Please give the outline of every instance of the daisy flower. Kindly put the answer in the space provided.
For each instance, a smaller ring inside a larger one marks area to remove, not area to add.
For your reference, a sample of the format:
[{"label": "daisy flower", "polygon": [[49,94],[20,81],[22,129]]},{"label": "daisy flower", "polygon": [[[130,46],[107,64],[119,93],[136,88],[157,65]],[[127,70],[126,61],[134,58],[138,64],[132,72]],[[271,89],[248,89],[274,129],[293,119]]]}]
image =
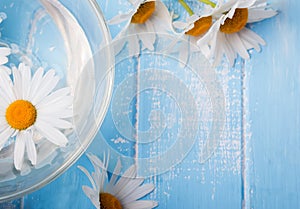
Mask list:
[{"label": "daisy flower", "polygon": [[172,30],[172,17],[169,12],[166,6],[159,0],[130,0],[130,2],[133,6],[133,9],[126,14],[121,14],[116,16],[107,22],[110,24],[118,24],[126,21],[126,25],[115,39],[121,40],[122,37],[126,37],[126,39],[116,46],[116,50],[115,53],[117,54],[121,51],[124,46],[126,42],[128,42],[129,54],[132,56],[139,54],[140,50],[140,40],[142,45],[142,49],[148,49],[152,51],[154,50],[154,45],[156,38],[156,32],[168,32]]},{"label": "daisy flower", "polygon": [[183,7],[189,15],[186,19],[186,22],[178,21],[173,21],[174,31],[181,31],[175,35],[177,35],[176,39],[167,47],[167,51],[172,53],[178,53],[180,59],[183,63],[183,65],[186,65],[188,61],[190,53],[201,51],[197,45],[197,41],[201,38],[204,33],[208,31],[212,24],[212,17],[209,12],[212,10],[211,7],[204,7],[204,15],[200,16],[194,13],[188,4],[183,0],[177,0]]},{"label": "daisy flower", "polygon": [[83,166],[78,166],[79,169],[84,172],[92,184],[92,188],[85,186],[82,187],[83,191],[97,209],[140,209],[153,208],[157,206],[157,202],[150,200],[138,200],[153,191],[155,187],[153,184],[143,184],[144,180],[143,178],[137,178],[137,170],[135,165],[133,165],[120,176],[121,168],[121,164],[119,159],[116,165],[114,171],[109,180],[108,179],[107,166],[108,168],[108,159],[103,162],[93,154],[86,154],[93,165],[95,171],[90,174]]},{"label": "daisy flower", "polygon": [[[230,0],[225,3],[217,5],[211,15],[215,19],[217,19],[206,34],[197,41],[197,43],[201,50],[207,58],[214,58],[215,65],[219,63],[224,55],[227,57],[232,66],[238,54],[244,59],[248,59],[250,58],[248,50],[253,48],[257,51],[260,51],[260,45],[265,45],[265,41],[258,35],[246,27],[247,23],[257,22],[273,16],[277,14],[277,12],[269,8],[265,0]],[[211,2],[207,0],[200,0],[203,2]]]},{"label": "daisy flower", "polygon": [[206,32],[208,31],[212,24],[212,17],[210,14],[212,10],[211,7],[206,7],[204,13],[207,15],[203,15],[200,17],[193,12],[193,11],[184,0],[179,0],[179,2],[188,13],[189,13],[190,17],[188,17],[186,22],[176,21],[174,22],[174,26],[179,29],[182,30],[184,34],[194,37],[198,37],[202,35]]},{"label": "daisy flower", "polygon": [[188,61],[189,55],[189,54],[194,52],[201,51],[199,47],[197,45],[197,41],[201,38],[204,33],[208,31],[212,24],[212,17],[210,16],[203,16],[199,17],[198,15],[194,14],[193,14],[187,18],[185,22],[179,21],[175,21],[173,24],[176,29],[182,31],[177,35],[179,35],[177,38],[178,42],[180,40],[186,44],[180,44],[180,46],[176,50],[179,54],[180,60],[186,65]]},{"label": "daisy flower", "polygon": [[12,74],[13,80],[6,74],[0,74],[0,95],[1,99],[0,104],[0,151],[10,138],[15,138],[14,153],[14,165],[17,170],[21,170],[24,158],[25,150],[29,159],[34,166],[37,161],[37,153],[33,136],[39,134],[56,145],[61,146],[65,146],[69,140],[66,137],[61,131],[61,129],[68,129],[72,127],[72,123],[65,119],[72,117],[73,113],[72,108],[72,96],[70,96],[70,88],[68,87],[53,91],[59,81],[59,77],[55,75],[55,70],[50,70],[44,74],[44,68],[39,68],[31,77],[31,69],[21,62],[18,67],[12,69]]}]

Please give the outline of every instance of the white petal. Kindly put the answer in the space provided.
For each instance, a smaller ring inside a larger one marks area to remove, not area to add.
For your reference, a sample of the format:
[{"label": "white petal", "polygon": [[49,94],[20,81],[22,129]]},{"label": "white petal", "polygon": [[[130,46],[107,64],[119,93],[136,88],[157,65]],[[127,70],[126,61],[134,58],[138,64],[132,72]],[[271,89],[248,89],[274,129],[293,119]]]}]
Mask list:
[{"label": "white petal", "polygon": [[31,161],[32,165],[36,165],[37,159],[37,153],[34,141],[32,139],[32,134],[28,133],[27,133],[25,137],[25,142],[27,154],[29,160]]},{"label": "white petal", "polygon": [[127,0],[133,5],[137,4],[135,3],[139,1],[140,0]]},{"label": "white petal", "polygon": [[255,4],[255,2],[258,0],[240,0],[236,1],[239,2],[238,7],[239,8],[248,8]]},{"label": "white petal", "polygon": [[[237,3],[233,5],[229,11],[225,14],[226,18],[228,18],[232,19],[234,15],[236,10],[239,5],[238,3]],[[223,24],[224,24],[224,22],[220,23]],[[224,20],[225,22],[225,19]]]},{"label": "white petal", "polygon": [[[66,87],[53,92],[49,95],[44,98],[40,103],[36,104],[36,108],[39,108],[46,105],[48,106],[48,109],[52,104],[61,103],[66,104],[64,103],[72,104],[73,102],[73,97],[67,95],[70,95],[70,88],[68,87]],[[63,102],[60,101],[64,99],[64,100],[67,100]],[[67,106],[66,105],[63,105],[63,106]],[[71,105],[67,105],[68,106],[70,106]]]},{"label": "white petal", "polygon": [[48,140],[56,145],[61,146],[66,146],[66,145],[68,142],[68,140],[64,134],[62,133],[57,129],[42,121],[37,119],[36,123],[34,125],[41,134],[42,135],[48,139]]},{"label": "white petal", "polygon": [[127,195],[128,196],[132,193],[139,188],[139,187],[144,181],[144,179],[142,178],[137,178],[133,179],[127,179],[129,180],[127,184],[128,185],[126,185],[119,190],[116,195],[117,195],[118,199],[122,201],[127,199]]},{"label": "white petal", "polygon": [[174,21],[173,24],[175,28],[183,30],[189,26],[189,24],[181,21]]},{"label": "white petal", "polygon": [[[21,70],[20,68],[22,80],[22,99],[29,100],[29,96],[31,80],[31,71],[29,67],[24,65],[22,68]],[[23,63],[19,64],[22,65],[22,64]]]},{"label": "white petal", "polygon": [[127,41],[126,38],[122,38],[118,39],[113,39],[116,40],[113,45],[114,47],[114,54],[115,56],[119,54],[123,49]]},{"label": "white petal", "polygon": [[25,145],[25,138],[24,134],[21,133],[17,135],[16,138],[14,150],[14,165],[17,170],[21,170],[24,159]]},{"label": "white petal", "polygon": [[121,205],[125,208],[123,209],[144,209],[153,208],[157,206],[157,202],[148,200],[140,200],[138,201],[132,202],[127,204]]},{"label": "white petal", "polygon": [[124,174],[122,175],[118,181],[115,186],[115,187],[119,192],[122,188],[126,187],[126,185],[135,178],[137,173],[136,170],[136,166],[134,165],[132,166],[126,170]]},{"label": "white petal", "polygon": [[4,56],[0,56],[0,65],[2,65],[8,62],[8,58]]},{"label": "white petal", "polygon": [[0,47],[0,65],[2,65],[8,62],[8,60],[7,56],[11,54],[11,49],[7,47]]},{"label": "white petal", "polygon": [[93,165],[95,171],[92,175],[96,185],[99,191],[102,191],[103,189],[104,182],[106,182],[108,178],[107,173],[107,169],[108,163],[103,163],[97,156],[90,153],[88,153],[87,156]]},{"label": "white petal", "polygon": [[10,103],[16,100],[15,93],[14,95],[12,83],[8,75],[6,74],[1,73],[0,76],[0,87],[4,93],[5,94],[5,98]]},{"label": "white petal", "polygon": [[0,116],[0,134],[6,129],[9,127],[10,127],[8,123],[7,122],[6,118],[5,117],[5,112],[4,114]]},{"label": "white petal", "polygon": [[156,31],[163,32],[173,31],[172,22],[172,17],[164,3],[160,1],[155,1],[156,5],[155,10],[153,14],[150,18],[149,20],[151,21],[154,26],[156,30]]},{"label": "white petal", "polygon": [[94,166],[94,167],[98,167],[103,169],[107,169],[107,165],[104,164],[99,158],[94,155],[90,153],[88,153],[87,156]]},{"label": "white petal", "polygon": [[253,47],[252,48],[258,44],[263,45],[265,45],[266,44],[264,40],[258,35],[254,32],[253,31],[246,28],[243,29],[243,30],[239,32],[243,38],[243,39],[247,39],[249,42],[253,44]]},{"label": "white petal", "polygon": [[146,33],[147,32],[146,28],[146,24],[142,24],[144,25],[137,25],[136,30],[137,35],[141,41],[143,45],[143,47],[144,47],[150,50],[151,51],[155,50],[154,49],[154,45],[153,45],[155,41],[155,35],[156,37],[155,33],[150,33],[152,32]]},{"label": "white petal", "polygon": [[97,177],[95,183],[97,183],[96,186],[98,186],[98,190],[101,192],[105,191],[104,190],[104,185],[108,183],[108,175],[107,171],[109,163],[109,158],[108,156],[106,161],[106,156],[104,152],[103,162],[96,156],[90,153],[87,153],[88,157],[93,165],[96,173],[94,174],[93,172],[93,176],[96,177]]},{"label": "white petal", "polygon": [[138,56],[140,51],[139,39],[138,39],[137,35],[130,35],[132,36],[128,36],[128,44],[129,56],[133,57],[134,56]]},{"label": "white petal", "polygon": [[106,171],[104,171],[98,167],[94,167],[95,171],[96,172],[92,172],[92,178],[94,179],[96,187],[97,187],[97,191],[101,192],[102,190],[103,192],[104,182],[108,181],[107,180],[107,178]]},{"label": "white petal", "polygon": [[31,100],[34,105],[37,104],[47,96],[56,86],[59,81],[59,77],[55,76],[54,75],[55,72],[48,73],[51,71],[48,71],[44,77],[42,83],[44,84],[39,88],[41,89],[37,90],[35,96],[34,94]]},{"label": "white petal", "polygon": [[221,47],[219,46],[224,44],[223,43],[221,37],[225,35],[219,31],[217,31],[214,35],[214,37],[211,42],[211,45],[209,57],[212,58],[210,57],[215,57],[215,54],[218,53],[222,53],[222,51],[218,51],[217,49]]},{"label": "white petal", "polygon": [[224,38],[224,52],[229,61],[231,67],[232,66],[234,65],[234,62],[236,58],[236,53],[233,49],[230,43],[227,40],[225,35]]},{"label": "white petal", "polygon": [[10,104],[13,102],[7,95],[8,94],[4,94],[7,92],[2,91],[1,87],[0,90],[0,97],[2,101],[0,101],[1,102],[1,106],[6,108],[1,110],[6,110],[6,109],[9,105]]},{"label": "white petal", "polygon": [[231,44],[234,49],[241,57],[245,59],[249,59],[250,57],[247,50],[243,44],[238,34],[239,33],[232,33],[234,34],[226,35],[227,39]]},{"label": "white petal", "polygon": [[117,24],[121,23],[125,21],[131,21],[131,19],[134,13],[133,12],[132,10],[130,13],[125,14],[121,14],[114,17],[108,21],[108,24]]},{"label": "white petal", "polygon": [[124,204],[126,204],[139,199],[143,197],[153,191],[155,187],[153,184],[146,184],[141,186],[136,189],[130,194],[121,202]]},{"label": "white petal", "polygon": [[38,112],[39,110],[38,114],[42,114],[46,116],[50,116],[58,118],[71,118],[73,115],[73,109],[69,108],[71,109],[53,109],[49,108],[47,109],[39,109]]},{"label": "white petal", "polygon": [[31,83],[32,81],[31,88],[30,97],[33,98],[33,97],[43,84],[43,79],[44,69],[42,68],[38,68],[36,72],[34,74]]},{"label": "white petal", "polygon": [[42,115],[38,115],[39,119],[39,120],[44,121],[44,122],[49,124],[50,126],[61,129],[68,129],[73,127],[73,124],[71,122],[51,116],[52,115],[46,116]]},{"label": "white petal", "polygon": [[5,73],[9,75],[11,74],[11,69],[9,67],[2,65],[1,64],[0,69],[1,73]]},{"label": "white petal", "polygon": [[68,108],[71,108],[73,103],[73,97],[71,96],[66,96],[57,101],[49,101],[48,99],[48,102],[44,100],[43,100],[39,103],[35,105],[35,106],[39,112],[43,112],[47,114],[48,110],[52,109],[51,110],[51,112],[57,111],[61,111]]},{"label": "white petal", "polygon": [[99,196],[98,192],[97,192],[86,186],[82,186],[82,189],[88,198],[90,199],[94,206],[98,209],[100,209],[100,203]]},{"label": "white petal", "polygon": [[[0,122],[1,120],[0,124],[3,122],[5,122],[6,125],[7,123],[7,122],[5,118],[6,110],[8,106],[6,105],[8,104],[4,104],[2,100],[0,103]],[[0,132],[1,130],[1,124],[0,126]],[[3,121],[2,120],[3,118]]]},{"label": "white petal", "polygon": [[199,47],[203,55],[208,59],[211,57],[209,57],[210,53],[210,49],[208,45],[204,45],[200,47],[199,45]]},{"label": "white petal", "polygon": [[248,21],[246,22],[251,23],[256,22],[272,17],[276,15],[277,13],[276,11],[269,9],[271,10],[266,10],[263,9],[259,10],[250,10],[248,16]]},{"label": "white petal", "polygon": [[217,39],[218,44],[216,44],[216,45],[213,56],[214,56],[214,64],[217,65],[221,62],[222,58],[223,58],[224,48],[225,35],[222,33],[217,33]]},{"label": "white petal", "polygon": [[93,187],[93,190],[96,190],[97,186],[98,185],[96,185],[94,180],[90,174],[87,170],[87,169],[81,166],[78,166],[79,169],[87,176]]},{"label": "white petal", "polygon": [[239,35],[244,44],[247,49],[252,49],[253,47],[256,51],[260,51],[260,47],[259,42],[257,42],[254,38],[253,40],[251,35],[248,35],[248,31],[247,30],[243,30],[239,32]]},{"label": "white petal", "polygon": [[238,2],[235,0],[234,0],[229,1],[231,0],[228,1],[224,3],[222,1],[218,1],[217,5],[216,6],[214,12],[213,10],[213,15],[224,14],[224,12],[227,12],[233,9],[234,11],[237,6],[238,6]]},{"label": "white petal", "polygon": [[201,46],[208,44],[210,42],[215,42],[217,37],[216,38],[216,33],[219,32],[220,25],[220,21],[222,20],[219,20],[215,22],[211,27],[207,33],[197,41],[197,45],[201,48]]},{"label": "white petal", "polygon": [[145,23],[147,32],[149,32],[148,39],[149,43],[150,43],[152,48],[153,48],[152,50],[154,50],[154,48],[153,44],[154,45],[156,39],[155,30],[152,22],[150,21],[148,21]]},{"label": "white petal", "polygon": [[14,87],[14,92],[16,96],[16,98],[17,98],[21,99],[22,97],[22,79],[20,70],[16,69],[18,68],[13,68],[12,73],[13,71],[14,84],[13,89]]},{"label": "white petal", "polygon": [[263,6],[266,7],[267,5],[267,1],[265,0],[256,0],[256,1],[251,7],[251,8],[255,8]]},{"label": "white petal", "polygon": [[188,44],[182,44],[182,46],[180,48],[179,52],[180,62],[180,66],[183,67],[188,63],[189,53],[190,55],[189,51]]},{"label": "white petal", "polygon": [[11,49],[7,47],[0,47],[0,56],[7,56],[11,54]]},{"label": "white petal", "polygon": [[119,158],[115,167],[114,171],[108,184],[106,187],[106,188],[108,192],[112,192],[113,191],[112,189],[114,185],[115,185],[119,174],[120,174],[121,168],[121,162]]},{"label": "white petal", "polygon": [[241,36],[242,39],[241,39],[243,43],[244,46],[248,49],[254,48],[255,50],[259,52],[260,50],[260,46],[259,45],[255,43],[255,45],[254,45],[247,40],[248,39],[243,39],[243,36],[242,38]]},{"label": "white petal", "polygon": [[3,147],[6,142],[13,133],[14,132],[14,128],[13,130],[10,126],[6,126],[5,130],[0,133],[0,149],[1,151]]}]

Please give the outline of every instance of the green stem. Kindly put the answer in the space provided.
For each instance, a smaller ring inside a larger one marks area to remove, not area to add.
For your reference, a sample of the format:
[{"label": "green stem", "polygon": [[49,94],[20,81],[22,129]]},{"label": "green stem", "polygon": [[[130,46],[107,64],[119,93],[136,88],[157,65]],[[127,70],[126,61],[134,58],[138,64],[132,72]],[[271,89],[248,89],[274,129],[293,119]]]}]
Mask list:
[{"label": "green stem", "polygon": [[211,7],[215,8],[216,7],[216,3],[213,2],[209,0],[198,0],[201,2],[211,6]]},{"label": "green stem", "polygon": [[193,10],[192,10],[184,0],[178,0],[179,2],[184,8],[188,13],[190,16],[194,14]]}]

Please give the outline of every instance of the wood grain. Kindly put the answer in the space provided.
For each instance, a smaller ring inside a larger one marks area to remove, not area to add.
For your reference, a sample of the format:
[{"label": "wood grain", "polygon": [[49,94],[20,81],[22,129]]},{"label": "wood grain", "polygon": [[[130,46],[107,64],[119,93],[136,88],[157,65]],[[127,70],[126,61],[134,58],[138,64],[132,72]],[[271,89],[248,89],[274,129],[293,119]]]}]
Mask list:
[{"label": "wood grain", "polygon": [[[193,75],[187,71],[180,72],[181,67],[173,68],[169,65],[153,58],[152,62],[141,62],[137,59],[130,63],[122,63],[116,71],[116,89],[128,75],[140,72],[152,66],[162,70],[166,70],[181,79],[191,89],[197,103],[203,110],[199,116],[200,124],[196,142],[192,149],[180,163],[172,167],[166,172],[151,177],[146,180],[155,183],[157,189],[147,198],[156,199],[159,203],[158,209],[181,208],[199,209],[204,208],[230,209],[247,208],[269,209],[284,208],[300,208],[299,191],[300,187],[298,161],[300,153],[299,129],[300,121],[299,83],[300,61],[298,53],[299,15],[300,3],[296,0],[274,0],[270,1],[275,9],[279,9],[280,13],[275,18],[251,25],[251,28],[266,40],[267,45],[262,48],[262,53],[251,52],[251,60],[245,61],[238,59],[234,68],[230,68],[225,61],[216,71],[225,96],[225,109],[226,121],[219,145],[213,156],[203,164],[199,163],[199,153],[207,136],[210,115],[205,98],[201,92],[204,88],[199,80],[193,79]],[[102,137],[121,153],[133,157],[148,157],[155,156],[171,148],[176,139],[181,123],[181,111],[176,102],[167,92],[150,90],[139,93],[128,108],[129,114],[133,125],[140,130],[146,131],[150,128],[149,115],[152,110],[159,110],[165,115],[166,129],[153,143],[136,146],[136,144],[127,140],[116,128],[110,111],[103,125],[101,137],[98,133],[96,140]],[[87,179],[75,166],[82,165],[92,169],[87,159],[84,155],[78,162],[56,180],[40,190],[25,197],[24,208],[40,209],[75,208],[92,208],[92,205],[81,190],[81,186],[89,184]],[[123,1],[99,1],[107,20],[117,14],[117,9],[125,5]],[[164,3],[176,13],[183,12],[176,1],[169,0]],[[111,27],[111,32],[114,37],[121,27]],[[100,152],[101,148],[94,146],[87,151]],[[137,79],[135,84],[138,92],[139,83]],[[128,147],[136,147],[133,153]],[[125,145],[119,142],[125,140]],[[155,117],[151,120],[160,120]]]}]

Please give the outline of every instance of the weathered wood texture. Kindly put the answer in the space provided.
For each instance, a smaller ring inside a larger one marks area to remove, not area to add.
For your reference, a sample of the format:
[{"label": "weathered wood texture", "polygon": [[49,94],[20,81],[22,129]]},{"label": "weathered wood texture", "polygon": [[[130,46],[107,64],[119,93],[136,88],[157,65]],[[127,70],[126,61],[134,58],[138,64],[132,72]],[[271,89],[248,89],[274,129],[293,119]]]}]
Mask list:
[{"label": "weathered wood texture", "polygon": [[[125,138],[115,126],[111,108],[96,140],[88,151],[97,152],[100,156],[103,151],[99,141],[102,137],[121,154],[136,157],[153,157],[171,149],[176,140],[182,124],[182,110],[179,104],[186,98],[182,94],[179,99],[166,92],[151,89],[139,93],[140,85],[138,75],[151,67],[169,72],[184,83],[186,87],[190,89],[201,110],[199,114],[199,129],[196,136],[196,142],[190,151],[182,161],[165,172],[153,176],[146,180],[155,183],[156,189],[148,198],[155,199],[159,202],[158,209],[166,209],[173,208],[178,209],[189,208],[193,209],[208,208],[226,209],[251,208],[267,209],[284,208],[300,208],[299,189],[300,185],[298,164],[300,145],[299,138],[300,104],[298,95],[300,90],[299,80],[300,64],[298,53],[299,16],[300,2],[296,0],[272,0],[273,7],[281,12],[275,18],[252,25],[252,29],[262,36],[268,44],[263,47],[261,53],[252,52],[251,60],[247,61],[238,60],[235,68],[230,68],[225,62],[216,72],[225,96],[225,112],[226,120],[223,133],[220,138],[218,147],[212,157],[203,163],[199,163],[199,155],[210,127],[209,122],[211,115],[210,103],[205,100],[203,83],[195,78],[192,73],[188,71],[180,72],[180,66],[175,67],[167,61],[157,61],[161,57],[153,57],[150,62],[145,58],[139,58],[119,64],[116,70],[115,91],[130,74],[136,77],[135,83],[131,83],[138,94],[128,106],[128,116],[140,131],[147,131],[151,126],[149,121],[159,123],[160,118],[153,116],[149,118],[150,110],[160,110],[165,116],[166,125],[163,133],[158,136],[154,142],[138,146],[133,142]],[[77,169],[76,165],[83,165],[90,169],[92,168],[85,155],[75,165],[53,182],[41,189],[25,197],[24,209],[92,208],[92,205],[81,190],[81,185],[89,185],[87,178]],[[117,15],[119,10],[124,11],[124,1],[99,1],[107,19]],[[177,2],[171,0],[165,3],[176,12],[182,11]],[[120,28],[111,26],[112,35],[115,36]],[[152,80],[165,79],[154,74]],[[139,130],[133,135],[139,140]],[[132,147],[136,148],[133,153]]]}]

